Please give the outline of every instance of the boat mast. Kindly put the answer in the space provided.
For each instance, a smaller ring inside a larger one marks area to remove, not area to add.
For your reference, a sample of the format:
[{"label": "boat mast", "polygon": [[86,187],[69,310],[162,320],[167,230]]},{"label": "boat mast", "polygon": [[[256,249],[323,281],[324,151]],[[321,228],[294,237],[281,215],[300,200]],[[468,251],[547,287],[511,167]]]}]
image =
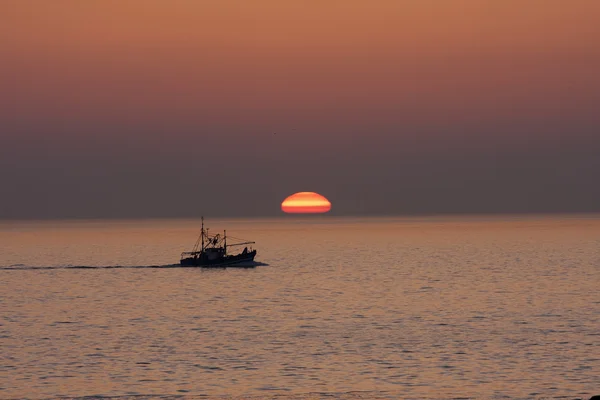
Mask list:
[{"label": "boat mast", "polygon": [[227,253],[227,243],[226,230],[224,230],[224,244],[225,256]]},{"label": "boat mast", "polygon": [[201,249],[203,253],[204,251],[204,238],[205,234],[204,229],[204,218],[202,215],[201,219],[202,223],[201,234],[201,239],[202,245]]}]

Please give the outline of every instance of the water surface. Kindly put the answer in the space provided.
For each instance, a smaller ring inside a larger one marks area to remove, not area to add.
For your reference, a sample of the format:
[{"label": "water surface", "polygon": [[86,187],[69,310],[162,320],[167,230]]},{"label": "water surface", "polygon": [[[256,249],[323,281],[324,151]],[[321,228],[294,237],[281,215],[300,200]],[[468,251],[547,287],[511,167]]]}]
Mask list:
[{"label": "water surface", "polygon": [[551,217],[360,219],[333,218],[265,220],[207,221],[214,230],[226,228],[231,235],[257,240],[258,260],[269,265],[250,269],[205,270],[192,268],[166,268],[178,262],[179,253],[190,249],[198,235],[199,221],[159,221],[5,222],[0,224],[0,398],[28,398],[147,395],[153,397],[236,397],[297,399],[318,398],[330,393],[339,398],[478,398],[587,397],[597,393],[600,370],[600,221],[596,215]]}]

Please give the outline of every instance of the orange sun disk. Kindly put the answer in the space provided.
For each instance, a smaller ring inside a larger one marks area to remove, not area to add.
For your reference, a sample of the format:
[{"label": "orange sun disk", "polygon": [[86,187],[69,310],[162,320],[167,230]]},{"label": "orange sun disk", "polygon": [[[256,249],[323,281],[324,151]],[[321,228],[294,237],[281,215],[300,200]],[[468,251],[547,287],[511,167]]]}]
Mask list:
[{"label": "orange sun disk", "polygon": [[282,211],[289,213],[325,213],[331,210],[331,204],[327,198],[315,192],[298,192],[288,197],[282,202],[281,207]]}]

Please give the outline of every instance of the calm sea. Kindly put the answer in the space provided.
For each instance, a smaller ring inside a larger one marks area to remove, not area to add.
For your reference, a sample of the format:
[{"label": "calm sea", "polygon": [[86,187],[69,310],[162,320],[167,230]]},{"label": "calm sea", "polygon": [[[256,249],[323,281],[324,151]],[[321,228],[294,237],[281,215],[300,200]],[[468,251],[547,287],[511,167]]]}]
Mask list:
[{"label": "calm sea", "polygon": [[600,392],[600,216],[361,219],[326,218],[255,220],[207,220],[213,232],[227,228],[228,234],[257,241],[258,260],[265,264],[254,269],[209,270],[167,267],[178,262],[180,252],[191,249],[199,231],[199,220],[160,221],[0,222],[0,398],[41,398],[103,396],[167,398],[266,398],[289,399],[336,398],[587,398]]}]

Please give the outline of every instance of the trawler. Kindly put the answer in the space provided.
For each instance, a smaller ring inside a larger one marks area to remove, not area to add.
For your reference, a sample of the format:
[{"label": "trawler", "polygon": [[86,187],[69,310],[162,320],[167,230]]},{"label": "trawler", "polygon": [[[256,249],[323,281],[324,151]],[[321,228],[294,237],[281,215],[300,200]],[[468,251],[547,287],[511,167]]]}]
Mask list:
[{"label": "trawler", "polygon": [[[204,217],[202,217],[202,223],[201,232],[191,252],[183,252],[181,255],[180,266],[193,266],[207,268],[213,268],[236,267],[250,268],[255,266],[254,261],[257,251],[250,247],[256,242],[230,237],[228,237],[225,230],[220,234],[210,235],[208,231],[204,226]],[[244,246],[243,250],[236,254],[231,254],[230,249],[240,249]],[[228,243],[228,239],[238,240],[238,242]]]}]

